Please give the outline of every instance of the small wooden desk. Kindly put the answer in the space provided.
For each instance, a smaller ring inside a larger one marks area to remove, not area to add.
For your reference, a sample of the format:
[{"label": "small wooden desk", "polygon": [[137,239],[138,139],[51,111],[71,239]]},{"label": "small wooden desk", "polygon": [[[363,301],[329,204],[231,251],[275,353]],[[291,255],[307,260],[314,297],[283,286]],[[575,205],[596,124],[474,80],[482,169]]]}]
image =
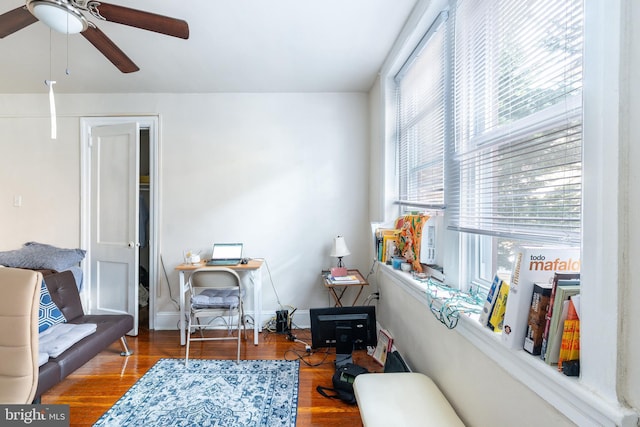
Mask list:
[{"label": "small wooden desk", "polygon": [[356,286],[360,286],[358,293],[353,302],[352,306],[354,307],[363,290],[364,286],[368,286],[368,283],[357,269],[348,270],[347,275],[354,276],[358,279],[358,283],[336,283],[331,280],[330,272],[323,272],[322,277],[324,285],[332,296],[335,302],[335,307],[342,307],[343,305],[341,300],[344,294],[349,287]]},{"label": "small wooden desk", "polygon": [[[250,280],[253,286],[253,298],[254,332],[254,344],[258,346],[258,335],[262,328],[261,323],[262,299],[262,276],[260,270],[263,264],[263,260],[259,259],[252,259],[246,264],[240,264],[233,266],[224,266],[239,273],[246,272],[250,272]],[[186,272],[191,272],[200,268],[207,268],[206,263],[204,261],[194,264],[180,264],[174,269],[179,272],[180,292],[180,298],[179,302],[180,308],[180,317],[179,321],[180,333],[180,341],[181,345],[186,345],[186,335],[185,308],[185,295],[187,291],[185,276]]]}]

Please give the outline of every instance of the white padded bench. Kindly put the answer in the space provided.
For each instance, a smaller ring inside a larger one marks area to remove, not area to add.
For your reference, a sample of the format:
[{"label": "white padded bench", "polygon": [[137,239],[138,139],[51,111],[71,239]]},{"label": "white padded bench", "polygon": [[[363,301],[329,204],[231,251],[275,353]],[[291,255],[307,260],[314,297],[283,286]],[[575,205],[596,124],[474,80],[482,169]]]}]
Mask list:
[{"label": "white padded bench", "polygon": [[409,427],[413,426],[464,427],[464,425],[442,393],[432,380],[424,374],[410,372],[398,373],[375,373],[358,375],[353,384],[356,398],[364,427],[389,427],[396,426]]}]

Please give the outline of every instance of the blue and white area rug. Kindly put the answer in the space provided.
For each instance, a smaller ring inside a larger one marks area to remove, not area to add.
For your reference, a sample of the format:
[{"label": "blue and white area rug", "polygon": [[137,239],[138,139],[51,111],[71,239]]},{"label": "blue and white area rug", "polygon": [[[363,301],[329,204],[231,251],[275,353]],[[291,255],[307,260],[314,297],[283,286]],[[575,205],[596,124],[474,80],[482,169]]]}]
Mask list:
[{"label": "blue and white area rug", "polygon": [[206,360],[190,359],[188,368],[184,366],[184,359],[161,359],[122,396],[93,426],[227,426],[231,427],[276,426],[296,426],[299,378],[299,361],[269,360],[244,360],[237,364],[232,360]]}]

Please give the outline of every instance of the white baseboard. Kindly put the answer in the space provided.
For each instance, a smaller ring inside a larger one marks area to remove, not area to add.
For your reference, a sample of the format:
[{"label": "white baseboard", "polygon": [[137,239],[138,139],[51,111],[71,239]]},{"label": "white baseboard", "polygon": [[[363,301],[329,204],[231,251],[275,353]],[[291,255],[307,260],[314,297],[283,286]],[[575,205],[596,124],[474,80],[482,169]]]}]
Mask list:
[{"label": "white baseboard", "polygon": [[[179,313],[174,311],[166,311],[157,313],[155,320],[154,327],[155,330],[178,330],[179,317]],[[309,310],[297,310],[293,315],[292,322],[296,328],[310,328]],[[275,317],[275,311],[269,312],[264,310],[261,314],[261,322],[263,326],[271,319]],[[254,312],[247,311],[246,314],[255,319]]]}]

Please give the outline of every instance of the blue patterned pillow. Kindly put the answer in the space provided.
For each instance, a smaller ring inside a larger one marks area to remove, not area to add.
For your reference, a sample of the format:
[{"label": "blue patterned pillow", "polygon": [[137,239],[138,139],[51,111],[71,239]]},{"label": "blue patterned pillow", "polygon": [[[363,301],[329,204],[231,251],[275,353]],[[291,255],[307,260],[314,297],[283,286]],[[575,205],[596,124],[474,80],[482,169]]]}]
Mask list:
[{"label": "blue patterned pillow", "polygon": [[41,286],[39,313],[39,334],[55,324],[66,322],[65,317],[53,301],[50,295],[44,280],[43,279]]}]

